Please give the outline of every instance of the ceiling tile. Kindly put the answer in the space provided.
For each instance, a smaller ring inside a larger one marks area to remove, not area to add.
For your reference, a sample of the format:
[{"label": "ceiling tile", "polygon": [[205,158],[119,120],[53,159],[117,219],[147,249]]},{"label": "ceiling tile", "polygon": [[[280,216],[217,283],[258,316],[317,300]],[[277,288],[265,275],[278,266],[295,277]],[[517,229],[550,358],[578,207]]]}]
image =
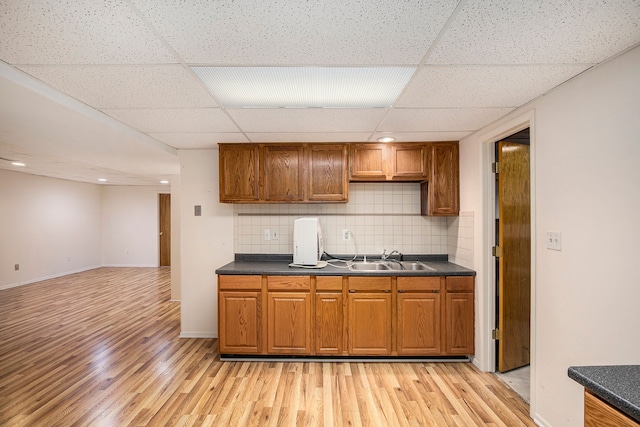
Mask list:
[{"label": "ceiling tile", "polygon": [[199,132],[191,133],[184,132],[180,133],[149,133],[150,136],[171,146],[178,149],[193,149],[216,148],[218,143],[222,142],[231,143],[248,142],[249,140],[241,133],[213,133]]},{"label": "ceiling tile", "polygon": [[640,20],[640,8],[637,0],[604,1],[600,0],[577,0],[559,1],[551,0],[529,1],[497,0],[468,0],[428,58],[428,63],[439,64],[553,64],[598,63],[623,50],[640,42],[640,32],[637,27]]},{"label": "ceiling tile", "polygon": [[54,0],[20,1],[2,1],[2,13],[0,13],[0,57],[3,61],[14,64],[89,64],[174,63],[178,60],[152,32],[124,0],[98,1],[64,1]]},{"label": "ceiling tile", "polygon": [[522,105],[585,70],[588,66],[577,65],[543,66],[431,66],[421,68],[394,106],[401,107],[449,108],[454,107],[517,107]]},{"label": "ceiling tile", "polygon": [[456,1],[440,0],[427,2],[374,0],[312,1],[286,0],[281,1],[223,0],[212,2],[186,2],[178,0],[134,0],[135,4],[148,20],[187,63],[202,64],[345,64],[418,64],[456,6]]},{"label": "ceiling tile", "polygon": [[378,130],[384,132],[415,132],[438,131],[454,131],[458,132],[467,131],[474,131],[494,121],[510,112],[514,108],[479,108],[461,109],[453,108],[451,109],[392,109],[387,116],[381,125]]},{"label": "ceiling tile", "polygon": [[218,105],[212,96],[193,74],[181,65],[134,66],[125,65],[121,66],[23,66],[19,68],[59,90],[72,96],[96,108],[176,108],[199,107],[214,107]]},{"label": "ceiling tile", "polygon": [[289,132],[366,132],[375,129],[387,110],[383,109],[325,109],[321,108],[293,109],[227,109],[230,115],[244,132],[275,132],[280,133],[285,129]]},{"label": "ceiling tile", "polygon": [[390,134],[389,132],[382,133],[377,131],[370,140],[373,141],[377,141],[377,138],[385,136],[394,136],[396,142],[432,141],[458,141],[467,136],[472,132],[470,131],[451,132],[445,131],[439,131],[435,132],[394,132]]},{"label": "ceiling tile", "polygon": [[146,132],[167,133],[190,132],[238,132],[238,128],[235,125],[224,113],[221,109],[215,108],[194,108],[190,109],[103,109],[102,111],[109,115],[134,128]]},{"label": "ceiling tile", "polygon": [[275,132],[273,133],[248,133],[247,135],[252,142],[348,142],[367,141],[371,133],[365,132],[360,133],[340,132],[297,133]]}]

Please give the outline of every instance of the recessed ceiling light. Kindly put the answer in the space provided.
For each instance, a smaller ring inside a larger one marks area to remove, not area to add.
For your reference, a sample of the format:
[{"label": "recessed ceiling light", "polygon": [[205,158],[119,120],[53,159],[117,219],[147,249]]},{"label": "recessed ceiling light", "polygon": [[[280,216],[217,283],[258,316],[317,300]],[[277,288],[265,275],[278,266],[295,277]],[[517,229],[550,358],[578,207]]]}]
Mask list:
[{"label": "recessed ceiling light", "polygon": [[161,180],[160,183],[163,184],[167,184],[170,182],[167,180]]},{"label": "recessed ceiling light", "polygon": [[251,108],[388,108],[394,103],[416,70],[416,67],[192,67],[193,71],[205,84],[218,101],[225,107],[238,108],[246,107]]},{"label": "recessed ceiling light", "polygon": [[22,167],[26,166],[26,164],[22,162],[16,161],[10,163],[14,166],[17,166]]},{"label": "recessed ceiling light", "polygon": [[395,141],[395,138],[390,136],[384,136],[386,137],[381,137],[377,139],[378,141],[382,143],[386,143]]},{"label": "recessed ceiling light", "polygon": [[98,181],[101,182],[107,182],[107,179],[103,178],[99,178]]}]

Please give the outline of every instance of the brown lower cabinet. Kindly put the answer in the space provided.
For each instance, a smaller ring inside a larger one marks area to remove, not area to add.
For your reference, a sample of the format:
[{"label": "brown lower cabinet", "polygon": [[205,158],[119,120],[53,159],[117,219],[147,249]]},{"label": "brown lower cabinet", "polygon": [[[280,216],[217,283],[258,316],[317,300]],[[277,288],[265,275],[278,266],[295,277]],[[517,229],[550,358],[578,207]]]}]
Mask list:
[{"label": "brown lower cabinet", "polygon": [[438,355],[442,353],[441,338],[442,334],[441,305],[440,293],[442,285],[441,277],[398,277],[397,282],[397,349],[398,355]]},{"label": "brown lower cabinet", "polygon": [[639,427],[640,424],[601,399],[585,390],[584,397],[584,427]]},{"label": "brown lower cabinet", "polygon": [[219,345],[221,354],[329,355],[354,356],[470,356],[474,354],[474,278],[470,276],[443,277],[406,276],[249,276],[219,275]]}]

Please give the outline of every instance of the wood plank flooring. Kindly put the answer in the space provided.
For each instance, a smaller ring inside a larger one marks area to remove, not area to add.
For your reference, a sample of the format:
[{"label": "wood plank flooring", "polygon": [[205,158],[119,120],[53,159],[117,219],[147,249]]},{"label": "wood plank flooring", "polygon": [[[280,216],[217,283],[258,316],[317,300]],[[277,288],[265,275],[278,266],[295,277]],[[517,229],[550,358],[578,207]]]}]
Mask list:
[{"label": "wood plank flooring", "polygon": [[101,268],[85,272],[0,291],[0,426],[517,426],[535,426],[528,415],[529,405],[492,374],[480,372],[470,363],[224,362],[219,361],[216,339],[179,339],[179,303],[170,301],[170,268]]}]

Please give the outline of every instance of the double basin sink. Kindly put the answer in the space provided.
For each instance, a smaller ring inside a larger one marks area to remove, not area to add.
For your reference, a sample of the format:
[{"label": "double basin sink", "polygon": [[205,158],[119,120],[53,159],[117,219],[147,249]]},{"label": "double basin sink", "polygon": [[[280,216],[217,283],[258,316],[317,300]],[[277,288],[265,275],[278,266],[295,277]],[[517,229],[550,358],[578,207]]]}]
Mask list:
[{"label": "double basin sink", "polygon": [[349,263],[349,269],[353,271],[381,271],[396,270],[419,271],[436,271],[435,269],[419,261],[407,261],[385,260],[377,260],[373,261],[360,261]]}]

